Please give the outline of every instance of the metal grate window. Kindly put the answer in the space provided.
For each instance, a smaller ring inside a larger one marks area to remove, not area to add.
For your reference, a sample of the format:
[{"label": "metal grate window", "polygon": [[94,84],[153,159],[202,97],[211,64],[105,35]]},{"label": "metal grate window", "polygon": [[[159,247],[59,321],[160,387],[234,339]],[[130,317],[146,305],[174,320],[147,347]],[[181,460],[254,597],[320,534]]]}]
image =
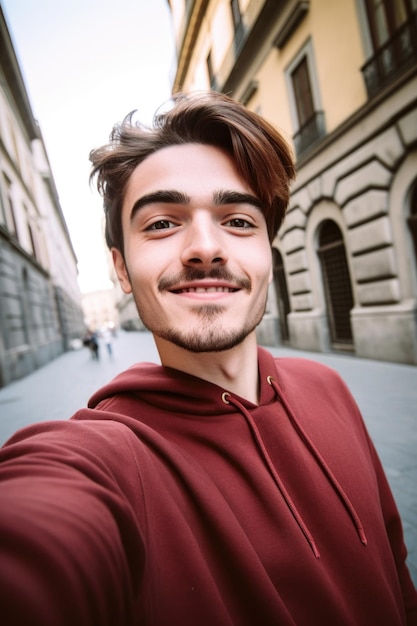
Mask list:
[{"label": "metal grate window", "polygon": [[279,315],[279,321],[282,341],[285,343],[289,343],[290,336],[287,316],[290,312],[290,303],[286,279],[282,255],[276,248],[273,248],[273,268],[274,282],[277,298],[277,303]]},{"label": "metal grate window", "polygon": [[416,264],[417,262],[417,184],[415,184],[412,196],[411,202],[411,206],[410,215],[407,219],[408,225],[411,233],[414,249]]},{"label": "metal grate window", "polygon": [[332,220],[326,220],[321,227],[319,238],[319,248],[318,252],[321,263],[325,294],[331,340],[333,347],[338,348],[350,349],[353,345],[353,337],[350,318],[350,312],[354,304],[351,284],[344,243],[342,234],[338,226]]}]

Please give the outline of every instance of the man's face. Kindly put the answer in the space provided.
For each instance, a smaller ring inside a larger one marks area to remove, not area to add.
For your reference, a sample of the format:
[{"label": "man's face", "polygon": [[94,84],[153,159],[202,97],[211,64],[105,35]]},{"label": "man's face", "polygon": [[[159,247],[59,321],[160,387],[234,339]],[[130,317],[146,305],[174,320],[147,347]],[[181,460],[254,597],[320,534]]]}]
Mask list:
[{"label": "man's face", "polygon": [[242,342],[256,327],[264,315],[268,286],[272,275],[270,246],[264,217],[258,200],[249,186],[238,174],[231,158],[219,148],[197,144],[185,144],[162,149],[147,158],[134,170],[128,183],[122,209],[122,222],[125,258],[114,248],[112,252],[116,270],[124,293],[133,293],[139,314],[144,324],[154,335],[157,346],[160,338],[192,352],[205,352],[227,350]]}]

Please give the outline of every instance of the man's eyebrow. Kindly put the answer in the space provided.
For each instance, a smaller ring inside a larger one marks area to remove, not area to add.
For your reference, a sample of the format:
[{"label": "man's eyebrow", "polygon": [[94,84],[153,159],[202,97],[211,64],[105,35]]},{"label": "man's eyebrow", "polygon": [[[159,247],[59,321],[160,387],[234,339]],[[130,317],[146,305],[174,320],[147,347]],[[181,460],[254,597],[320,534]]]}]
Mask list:
[{"label": "man's eyebrow", "polygon": [[255,196],[251,194],[232,191],[226,190],[216,191],[213,198],[216,205],[241,204],[249,204],[261,210],[264,208],[260,200]]},{"label": "man's eyebrow", "polygon": [[[185,193],[175,190],[160,190],[145,195],[139,198],[133,205],[130,215],[131,222],[139,210],[148,205],[157,203],[176,204],[188,205],[192,199]],[[214,204],[219,206],[233,204],[249,204],[263,211],[263,206],[260,200],[255,195],[229,190],[221,190],[215,192],[213,195]]]},{"label": "man's eyebrow", "polygon": [[145,206],[156,203],[180,204],[185,205],[190,203],[190,197],[184,193],[174,190],[162,190],[147,194],[139,198],[133,205],[130,215],[130,220],[132,221],[139,210]]}]

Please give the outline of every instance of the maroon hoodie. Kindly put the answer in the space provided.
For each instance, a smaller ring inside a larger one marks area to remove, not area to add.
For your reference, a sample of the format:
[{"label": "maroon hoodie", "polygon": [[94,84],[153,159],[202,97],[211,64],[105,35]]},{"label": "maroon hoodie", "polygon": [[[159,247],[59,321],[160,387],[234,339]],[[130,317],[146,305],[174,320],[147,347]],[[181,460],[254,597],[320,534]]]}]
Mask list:
[{"label": "maroon hoodie", "polygon": [[417,596],[405,564],[406,555],[399,516],[379,461],[354,400],[337,374],[324,366],[301,359],[277,359],[259,349],[260,400],[259,407],[214,385],[176,370],[150,364],[135,365],[93,396],[88,406],[68,421],[38,424],[18,432],[2,449],[0,457],[0,606],[7,626],[131,626],[142,624],[153,626],[392,626],[417,623]]}]

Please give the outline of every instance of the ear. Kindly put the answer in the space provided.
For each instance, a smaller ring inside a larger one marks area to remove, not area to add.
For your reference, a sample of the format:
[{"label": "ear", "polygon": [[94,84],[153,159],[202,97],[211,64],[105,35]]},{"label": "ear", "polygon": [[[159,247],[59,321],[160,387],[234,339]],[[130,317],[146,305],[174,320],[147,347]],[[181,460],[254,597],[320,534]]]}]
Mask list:
[{"label": "ear", "polygon": [[124,259],[121,252],[116,248],[112,247],[111,251],[114,267],[121,287],[124,293],[128,294],[132,293],[132,288],[129,276]]}]

